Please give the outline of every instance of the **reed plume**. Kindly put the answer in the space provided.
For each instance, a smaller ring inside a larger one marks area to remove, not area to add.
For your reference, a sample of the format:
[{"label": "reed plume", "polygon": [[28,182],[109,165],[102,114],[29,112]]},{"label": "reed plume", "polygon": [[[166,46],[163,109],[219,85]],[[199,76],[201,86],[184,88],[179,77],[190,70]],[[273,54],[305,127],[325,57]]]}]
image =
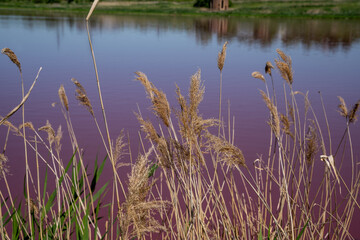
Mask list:
[{"label": "reed plume", "polygon": [[45,125],[39,128],[38,131],[44,131],[48,133],[48,140],[51,146],[54,141],[55,141],[55,136],[56,138],[55,132],[51,125],[49,121],[47,120]]},{"label": "reed plume", "polygon": [[265,83],[265,78],[264,77],[260,72],[256,71],[252,73],[252,77],[259,79]]},{"label": "reed plume", "polygon": [[69,111],[68,100],[65,90],[63,85],[61,85],[58,91],[58,93],[60,100],[62,104],[66,110],[67,111]]},{"label": "reed plume", "polygon": [[122,129],[119,135],[116,140],[115,147],[113,150],[114,158],[114,163],[117,168],[119,167],[119,164],[122,157],[125,153],[125,152],[124,148],[128,145],[127,144],[124,140],[125,135],[123,130]]},{"label": "reed plume", "polygon": [[294,139],[294,135],[293,134],[290,130],[290,126],[291,124],[287,116],[286,116],[281,113],[280,114],[280,119],[283,126],[283,131],[293,139]]},{"label": "reed plume", "polygon": [[13,51],[11,49],[7,48],[3,48],[1,51],[1,53],[7,55],[12,62],[16,65],[17,65],[18,69],[19,69],[20,73],[22,72],[21,65],[17,57]]},{"label": "reed plume", "polygon": [[[308,135],[307,133],[306,140],[306,149],[305,158],[308,165],[309,166],[313,163],[315,156],[318,150],[318,139],[315,127],[309,126]],[[314,122],[313,125],[315,125]]]},{"label": "reed plume", "polygon": [[61,141],[63,134],[61,125],[59,125],[59,126],[56,133],[54,140],[55,144],[55,149],[58,155],[59,155],[59,154],[61,150],[62,144],[61,146]]},{"label": "reed plume", "polygon": [[261,89],[260,91],[262,97],[267,106],[270,111],[271,115],[271,119],[269,122],[269,124],[275,135],[278,139],[280,136],[280,122],[277,108],[274,104],[265,93]]},{"label": "reed plume", "polygon": [[208,147],[207,145],[208,150],[209,150],[213,149],[215,152],[219,154],[219,160],[226,163],[229,167],[238,166],[238,165],[246,167],[245,160],[245,158],[241,150],[237,147],[225,140],[212,134],[208,133],[207,138],[208,136]]},{"label": "reed plume", "polygon": [[165,93],[159,90],[150,82],[145,74],[141,72],[136,72],[137,76],[135,80],[137,80],[141,82],[145,89],[147,94],[150,99],[152,103],[152,108],[156,116],[157,116],[162,120],[164,124],[168,127],[170,126],[170,114],[171,112],[169,104]]},{"label": "reed plume", "polygon": [[272,75],[272,69],[274,68],[271,62],[269,60],[267,63],[266,61],[265,69],[265,73],[270,75],[271,77]]},{"label": "reed plume", "polygon": [[86,107],[86,108],[93,117],[94,117],[94,114],[92,106],[84,88],[75,78],[71,78],[72,82],[75,84],[76,88],[76,98],[79,102],[82,105]]},{"label": "reed plume", "polygon": [[144,155],[140,155],[137,160],[135,164],[132,168],[131,173],[128,177],[129,177],[128,189],[128,194],[125,202],[120,210],[124,214],[120,214],[126,219],[123,223],[122,229],[132,226],[132,231],[130,234],[130,239],[137,236],[139,240],[143,235],[147,233],[166,229],[152,216],[155,210],[156,211],[163,207],[164,202],[160,201],[152,200],[147,199],[150,193],[151,188],[153,184],[149,182],[149,178],[148,175],[149,171],[148,158],[151,152],[151,150]]},{"label": "reed plume", "polygon": [[358,100],[349,113],[349,123],[353,123],[353,122],[357,121],[357,116],[356,114],[359,108],[360,102],[360,100]]},{"label": "reed plume", "polygon": [[221,52],[218,53],[218,59],[217,61],[219,70],[222,71],[223,69],[224,64],[226,56],[226,51],[228,42],[226,41],[223,45]]},{"label": "reed plume", "polygon": [[284,52],[279,49],[276,50],[279,55],[281,59],[275,59],[275,62],[278,68],[283,79],[291,86],[293,82],[293,75],[292,66],[292,62],[291,58],[284,53]]},{"label": "reed plume", "polygon": [[348,110],[347,106],[346,105],[345,101],[342,97],[338,96],[340,103],[338,106],[338,112],[339,112],[341,116],[345,117],[348,122],[349,123],[353,123],[357,121],[357,116],[356,114],[359,108],[360,102],[360,100],[357,101],[351,109],[352,110]]},{"label": "reed plume", "polygon": [[338,98],[340,102],[340,104],[338,106],[338,110],[341,116],[345,117],[346,119],[348,116],[349,112],[346,105],[345,100],[340,96],[338,96]]},{"label": "reed plume", "polygon": [[2,177],[9,172],[7,164],[8,162],[8,157],[6,156],[2,153],[0,153],[0,181]]},{"label": "reed plume", "polygon": [[25,122],[25,123],[20,125],[18,129],[21,130],[23,127],[31,129],[33,131],[35,131],[35,129],[32,123],[30,122]]}]

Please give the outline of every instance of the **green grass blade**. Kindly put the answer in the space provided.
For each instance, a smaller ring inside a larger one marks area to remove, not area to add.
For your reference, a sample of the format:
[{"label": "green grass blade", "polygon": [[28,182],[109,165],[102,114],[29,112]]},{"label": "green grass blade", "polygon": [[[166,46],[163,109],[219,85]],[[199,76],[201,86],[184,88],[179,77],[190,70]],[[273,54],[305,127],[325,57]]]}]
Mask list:
[{"label": "green grass blade", "polygon": [[299,240],[303,234],[309,222],[309,221],[308,219],[306,223],[297,237],[296,240]]}]

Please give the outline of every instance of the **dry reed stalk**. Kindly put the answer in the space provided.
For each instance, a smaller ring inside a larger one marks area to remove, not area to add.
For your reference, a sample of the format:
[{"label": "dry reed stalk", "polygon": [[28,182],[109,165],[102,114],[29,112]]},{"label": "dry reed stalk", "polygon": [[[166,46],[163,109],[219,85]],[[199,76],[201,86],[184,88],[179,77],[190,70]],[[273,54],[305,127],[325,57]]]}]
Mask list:
[{"label": "dry reed stalk", "polygon": [[20,109],[24,104],[27,100],[30,95],[31,92],[33,88],[34,87],[37,80],[42,69],[41,66],[34,81],[27,93],[22,99],[22,101],[12,110],[3,118],[0,121],[0,125],[1,125],[10,117]]},{"label": "dry reed stalk", "polygon": [[217,61],[219,70],[220,70],[220,80],[219,97],[219,123],[218,134],[220,137],[221,123],[221,116],[222,98],[222,72],[225,61],[226,55],[226,51],[228,42],[226,41],[223,45],[222,50],[223,51],[219,52]]},{"label": "dry reed stalk", "polygon": [[7,48],[3,48],[1,51],[1,53],[7,55],[12,62],[16,65],[17,65],[18,69],[19,69],[20,73],[22,72],[21,65],[16,55],[11,49]]},{"label": "dry reed stalk", "polygon": [[99,2],[99,0],[95,0],[92,4],[92,5],[90,9],[86,18],[86,20],[87,22],[90,18],[97,5]]}]

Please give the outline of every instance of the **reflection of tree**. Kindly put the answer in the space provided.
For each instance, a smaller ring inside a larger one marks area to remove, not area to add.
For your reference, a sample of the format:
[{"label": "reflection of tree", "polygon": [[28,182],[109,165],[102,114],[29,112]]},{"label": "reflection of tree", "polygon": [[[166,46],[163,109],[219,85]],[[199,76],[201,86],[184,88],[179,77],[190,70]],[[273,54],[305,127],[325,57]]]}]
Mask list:
[{"label": "reflection of tree", "polygon": [[287,24],[286,29],[283,33],[281,37],[283,42],[287,44],[292,44],[300,41],[303,45],[309,48],[314,45],[319,45],[323,48],[328,49],[333,49],[338,47],[342,47],[346,49],[350,47],[353,42],[359,39],[360,35],[360,23],[357,21],[349,21],[333,20],[325,21],[313,20],[304,21],[294,22]]},{"label": "reflection of tree", "polygon": [[[289,45],[301,43],[307,48],[315,46],[320,46],[325,49],[335,49],[341,47],[345,49],[349,48],[353,42],[358,41],[360,37],[360,20],[335,20],[321,19],[317,20],[311,19],[307,20],[286,18],[278,19],[273,18],[263,19],[238,18],[234,17],[199,17],[179,16],[170,18],[166,16],[134,16],[130,15],[126,16],[110,15],[95,15],[90,23],[93,30],[112,29],[121,29],[128,28],[137,29],[143,32],[150,31],[155,31],[159,34],[169,31],[180,31],[194,34],[198,42],[203,45],[208,44],[214,36],[219,40],[235,40],[239,42],[245,42],[249,44],[257,43],[264,47],[269,45],[276,40],[280,40],[285,44]],[[76,29],[80,31],[85,31],[85,25],[82,17],[69,15],[64,17],[50,16],[43,18],[32,16],[23,17],[28,21],[23,21],[27,28],[34,28],[43,25],[48,29],[55,29],[60,32],[66,25],[71,29]]]}]

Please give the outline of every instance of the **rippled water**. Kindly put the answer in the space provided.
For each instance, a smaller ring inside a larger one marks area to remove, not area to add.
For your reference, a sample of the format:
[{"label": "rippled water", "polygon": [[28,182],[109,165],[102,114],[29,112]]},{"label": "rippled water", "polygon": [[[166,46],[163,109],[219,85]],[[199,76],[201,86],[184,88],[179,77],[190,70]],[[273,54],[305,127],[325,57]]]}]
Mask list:
[{"label": "rippled water", "polygon": [[[349,106],[360,99],[359,61],[360,57],[360,20],[256,19],[234,18],[128,16],[96,16],[90,21],[91,32],[111,134],[114,140],[123,128],[128,135],[134,156],[138,154],[139,144],[138,137],[139,125],[133,112],[140,109],[144,117],[152,118],[149,108],[150,104],[141,85],[133,80],[135,71],[143,71],[155,85],[166,93],[170,102],[176,106],[175,83],[185,92],[188,87],[190,76],[200,69],[205,83],[205,98],[199,109],[205,117],[218,117],[219,73],[217,67],[217,55],[225,41],[229,42],[223,74],[223,102],[230,102],[231,116],[235,116],[236,142],[243,151],[247,160],[251,162],[266,152],[268,144],[267,110],[259,94],[259,89],[265,89],[261,81],[252,79],[251,74],[255,70],[263,72],[265,63],[277,58],[276,49],[280,48],[292,57],[294,72],[294,90],[309,91],[309,96],[320,119],[324,123],[318,91],[321,91],[328,116],[335,148],[340,140],[344,129],[344,121],[336,110],[338,103],[337,96],[342,96]],[[42,127],[48,119],[55,129],[61,124],[67,138],[65,121],[58,105],[53,108],[52,103],[59,103],[57,90],[63,83],[70,101],[70,109],[75,131],[90,167],[97,154],[101,160],[105,155],[100,139],[89,113],[76,102],[74,95],[75,89],[70,79],[75,78],[82,83],[87,91],[97,116],[101,118],[95,78],[84,19],[77,17],[48,17],[0,15],[0,48],[9,47],[16,53],[22,65],[25,87],[29,88],[39,68],[43,67],[38,81],[25,106],[26,119],[34,124],[35,128]],[[0,58],[0,116],[8,113],[21,99],[20,77],[15,65],[3,54]],[[10,177],[10,187],[21,196],[25,171],[22,139],[11,135],[5,153],[9,157]],[[357,122],[352,131],[356,162],[360,160],[360,129]],[[64,139],[62,150],[69,159],[72,154],[70,144]],[[7,128],[0,127],[0,148],[4,145]],[[21,114],[17,113],[10,119],[15,126],[21,124]],[[277,73],[274,86],[281,92],[282,81]],[[227,106],[223,105],[223,115],[227,117]],[[350,170],[350,165],[343,167],[344,174]],[[360,224],[357,217],[354,224]]]}]

